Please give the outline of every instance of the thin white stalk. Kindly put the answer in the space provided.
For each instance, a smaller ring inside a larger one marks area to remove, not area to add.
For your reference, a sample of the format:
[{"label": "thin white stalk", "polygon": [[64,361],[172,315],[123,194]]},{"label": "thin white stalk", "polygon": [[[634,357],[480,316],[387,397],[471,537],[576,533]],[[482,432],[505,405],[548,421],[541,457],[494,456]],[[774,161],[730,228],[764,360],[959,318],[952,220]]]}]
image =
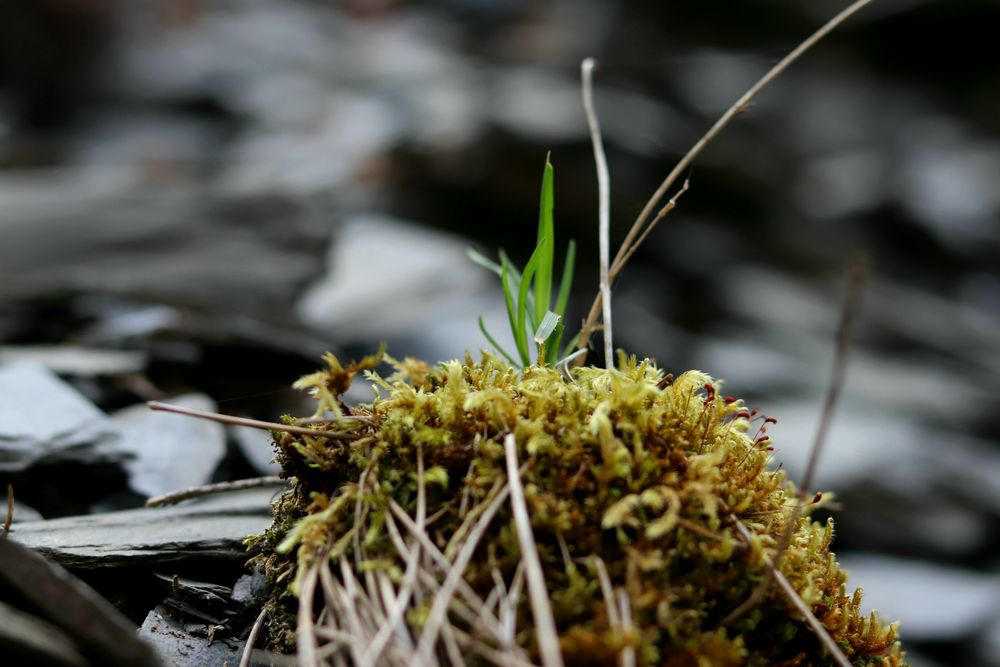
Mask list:
[{"label": "thin white stalk", "polygon": [[[733,104],[681,159],[656,190],[636,219],[618,250],[611,272],[612,282],[623,267],[622,260],[626,254],[634,252],[637,237],[643,230],[661,201],[675,182],[690,166],[694,160],[713,139],[738,115],[747,109],[756,95],[781,74],[807,51],[842,23],[874,0],[856,0],[802,42],[764,75]],[[595,298],[581,331],[577,345],[578,349],[587,349],[591,335],[594,330],[601,304],[604,300],[603,289]],[[655,224],[661,217],[657,216],[650,224]]]},{"label": "thin white stalk", "polygon": [[615,601],[613,587],[604,562],[601,558],[595,556],[593,560],[605,605],[609,626],[617,629],[621,622]]},{"label": "thin white stalk", "polygon": [[266,608],[261,610],[251,629],[250,633],[246,641],[243,653],[238,667],[249,667],[254,645],[267,613]]},{"label": "thin white stalk", "polygon": [[244,426],[252,428],[332,439],[349,440],[355,440],[363,437],[356,433],[328,431],[240,417],[212,412],[193,409],[155,401],[148,401],[147,406],[150,410],[170,412],[230,425]]},{"label": "thin white stalk", "polygon": [[[764,561],[766,566],[776,582],[792,605],[796,608],[822,643],[827,649],[834,662],[841,667],[851,667],[851,663],[829,633],[826,627],[816,618],[811,609],[776,567],[772,559],[764,555]],[[752,545],[752,535],[740,519],[733,516],[734,524],[748,546]]]},{"label": "thin white stalk", "polygon": [[516,450],[516,442],[513,434],[508,434],[505,438],[504,443],[511,507],[521,553],[521,562],[524,566],[527,583],[529,601],[534,619],[541,660],[543,667],[563,667],[563,662],[558,640],[558,635],[548,593],[536,544],[534,540],[520,476]]},{"label": "thin white stalk", "polygon": [[[426,533],[417,533],[415,524],[395,501],[390,500],[391,514],[386,515],[386,525],[391,536],[398,530],[392,518],[393,514],[399,518],[406,528],[421,544],[426,554],[442,572],[449,573],[452,566]],[[501,634],[498,623],[485,610],[485,604],[467,582],[459,578],[456,591],[465,599],[455,598],[455,612],[461,614],[466,606],[480,616],[480,620],[489,622],[487,631],[499,641]],[[441,588],[428,569],[418,568],[418,575],[423,583],[435,592]],[[400,537],[391,537],[401,553],[408,553],[408,549],[404,552],[398,544]],[[507,488],[505,485],[501,490],[502,500],[506,500]],[[476,616],[474,614],[465,620],[476,624]],[[496,502],[494,498],[489,504]]]},{"label": "thin white stalk", "polygon": [[[354,639],[348,646],[352,660],[356,664],[360,664],[359,660],[361,653],[359,644],[364,641],[365,636],[361,620],[358,614],[358,605],[353,603],[354,596],[342,585],[336,581],[331,572],[329,561],[320,568],[319,574],[324,589],[327,605],[333,606],[338,609],[339,620]],[[345,566],[345,562],[341,560],[342,570],[350,571]]]},{"label": "thin white stalk", "polygon": [[519,655],[513,654],[508,651],[495,649],[476,639],[467,633],[457,628],[453,628],[453,632],[458,640],[481,657],[500,667],[535,667],[535,665]]},{"label": "thin white stalk", "polygon": [[[617,590],[618,596],[618,605],[621,622],[621,628],[624,634],[630,634],[633,628],[632,622],[631,601],[627,591],[622,587]],[[622,651],[620,658],[620,663],[621,667],[636,667],[636,661],[635,650],[630,642]]]},{"label": "thin white stalk", "polygon": [[509,646],[516,647],[515,639],[517,628],[517,603],[521,596],[521,592],[524,586],[525,579],[523,562],[518,565],[516,570],[506,599],[504,603],[506,606],[507,622],[505,629],[507,633],[506,640]]},{"label": "thin white stalk", "polygon": [[453,562],[441,587],[435,596],[420,637],[413,663],[418,666],[424,666],[432,664],[434,650],[442,626],[456,590],[463,579],[464,572],[475,552],[480,540],[508,494],[508,485],[498,494],[482,514]]},{"label": "thin white stalk", "polygon": [[610,181],[607,161],[603,146],[600,127],[593,101],[592,80],[595,63],[592,58],[586,58],[581,64],[582,87],[583,103],[587,118],[597,171],[599,206],[600,291],[602,302],[603,337],[606,367],[610,369],[614,366],[610,279],[609,271],[610,261]]},{"label": "thin white stalk", "polygon": [[317,643],[313,618],[313,597],[318,577],[319,563],[309,568],[303,578],[299,599],[296,639],[298,664],[304,667],[318,667],[317,650]]},{"label": "thin white stalk", "polygon": [[459,648],[454,632],[454,628],[447,623],[442,626],[441,634],[445,648],[451,667],[466,667],[467,664]]},{"label": "thin white stalk", "polygon": [[[379,629],[363,656],[363,664],[376,664],[391,635],[394,631],[404,637],[408,637],[403,620],[403,615],[409,604],[420,563],[420,542],[416,541],[408,556],[400,555],[408,560],[399,594],[384,624]],[[426,489],[424,479],[424,465],[422,447],[417,445],[418,483],[416,531],[425,532],[426,500]]]}]

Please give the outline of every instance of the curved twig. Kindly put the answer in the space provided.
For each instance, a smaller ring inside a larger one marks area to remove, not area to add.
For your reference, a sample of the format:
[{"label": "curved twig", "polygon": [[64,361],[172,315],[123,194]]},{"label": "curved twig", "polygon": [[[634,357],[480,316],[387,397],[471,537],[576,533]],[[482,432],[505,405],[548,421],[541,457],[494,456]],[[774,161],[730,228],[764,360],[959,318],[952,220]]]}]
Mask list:
[{"label": "curved twig", "polygon": [[602,306],[603,337],[606,368],[612,368],[614,363],[613,353],[612,317],[609,266],[610,244],[610,180],[606,156],[604,150],[598,118],[593,101],[593,87],[592,82],[595,63],[592,58],[586,58],[581,65],[582,90],[583,102],[592,143],[597,173],[598,189],[600,276],[600,291]]},{"label": "curved twig", "polygon": [[[642,210],[630,229],[618,251],[609,273],[609,278],[612,284],[624,265],[623,259],[632,253],[641,241],[637,239],[657,206],[679,177],[712,140],[739,114],[746,110],[754,97],[807,51],[842,23],[873,0],[858,0],[832,18],[795,48],[762,77],[733,104],[681,159],[657,189]],[[577,348],[582,350],[587,349],[601,309],[601,294],[598,293],[580,332]],[[651,225],[662,217],[658,215]]]}]

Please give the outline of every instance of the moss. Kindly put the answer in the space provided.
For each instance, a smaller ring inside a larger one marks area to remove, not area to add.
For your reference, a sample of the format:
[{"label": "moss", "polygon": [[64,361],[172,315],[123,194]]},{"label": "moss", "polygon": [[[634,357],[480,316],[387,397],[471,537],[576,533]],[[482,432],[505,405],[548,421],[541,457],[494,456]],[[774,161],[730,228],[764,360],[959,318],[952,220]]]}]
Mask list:
[{"label": "moss", "polygon": [[[728,627],[720,622],[747,598],[764,574],[796,501],[796,491],[783,473],[769,468],[769,438],[759,432],[762,424],[739,400],[721,396],[720,382],[697,370],[666,378],[651,362],[622,357],[617,370],[580,368],[570,378],[555,368],[535,365],[519,371],[487,353],[480,360],[450,361],[434,367],[416,360],[392,361],[396,372],[384,379],[372,372],[377,355],[346,366],[327,356],[327,368],[299,382],[319,399],[319,412],[348,413],[338,398],[359,371],[375,380],[376,400],[352,411],[363,419],[330,422],[331,438],[275,434],[283,470],[294,486],[275,503],[275,523],[254,544],[271,579],[282,583],[274,606],[293,608],[304,571],[319,559],[343,560],[361,578],[365,571],[381,570],[398,582],[406,566],[385,526],[393,501],[412,517],[416,513],[420,468],[426,493],[426,514],[435,518],[428,535],[449,560],[455,557],[475,519],[506,479],[503,438],[514,434],[527,504],[566,664],[613,665],[624,647],[633,647],[639,665],[832,665],[813,632],[774,585],[760,606]],[[892,625],[860,615],[860,592],[846,593],[845,576],[829,550],[834,525],[802,517],[780,569],[854,665],[905,665]],[[495,516],[462,578],[485,599],[498,577],[510,583],[522,561],[508,503]],[[631,628],[614,622],[601,584],[603,580],[628,594]],[[519,598],[517,643],[533,654],[536,650],[527,596]],[[290,615],[271,620],[273,643],[288,646]],[[421,625],[428,609],[415,604],[406,617],[413,628]],[[749,542],[740,537],[736,521],[751,531]]]}]

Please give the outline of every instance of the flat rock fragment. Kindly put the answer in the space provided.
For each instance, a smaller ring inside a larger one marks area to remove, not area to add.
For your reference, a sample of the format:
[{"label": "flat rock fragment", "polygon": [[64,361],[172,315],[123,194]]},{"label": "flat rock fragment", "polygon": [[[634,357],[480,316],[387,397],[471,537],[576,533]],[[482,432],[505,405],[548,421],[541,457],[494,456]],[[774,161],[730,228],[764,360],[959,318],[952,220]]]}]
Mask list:
[{"label": "flat rock fragment", "polygon": [[250,489],[201,498],[182,505],[162,508],[146,508],[17,524],[10,537],[69,568],[110,568],[124,565],[170,563],[193,557],[236,560],[247,557],[243,541],[246,536],[262,532],[271,522],[270,499],[282,486]]},{"label": "flat rock fragment", "polygon": [[200,665],[221,665],[228,664],[234,666],[239,663],[241,651],[241,642],[229,637],[214,637],[211,641],[206,637],[199,637],[188,631],[184,625],[174,618],[170,610],[163,605],[157,605],[147,616],[140,629],[139,636],[154,646],[156,652],[163,664],[178,667]]},{"label": "flat rock fragment", "polygon": [[72,345],[1,345],[0,350],[0,363],[8,363],[18,361],[32,361],[43,365],[52,371],[61,374],[87,377],[125,374],[142,372],[146,364],[146,354],[140,351],[112,350],[84,347]]},{"label": "flat rock fragment", "polygon": [[0,472],[18,472],[38,462],[48,463],[74,461],[88,464],[119,460],[125,455],[115,449],[112,442],[117,431],[105,414],[73,388],[37,362],[21,361],[0,365]]},{"label": "flat rock fragment", "polygon": [[[134,626],[106,600],[60,566],[9,539],[0,539],[0,589],[9,593],[41,619],[59,628],[63,634],[80,648],[80,652],[93,663],[109,667],[152,667],[159,664],[150,647],[136,637]],[[32,623],[21,616],[10,614],[8,620],[20,624],[26,631],[47,633],[50,641],[50,649],[61,652],[62,662],[56,664],[74,664],[72,645],[61,641],[56,634],[44,630],[39,622]]]},{"label": "flat rock fragment", "polygon": [[[207,484],[225,453],[225,429],[221,424],[178,414],[152,411],[145,405],[135,405],[114,413],[112,420],[122,433],[121,450],[129,455],[123,464],[129,475],[129,485],[135,492],[149,497],[162,495],[175,490]],[[199,394],[188,394],[169,399],[169,403],[188,408],[205,411],[215,411],[216,405],[209,397]]]},{"label": "flat rock fragment", "polygon": [[60,630],[51,624],[0,600],[0,655],[19,664],[29,664],[59,667],[85,667],[88,663],[80,654],[77,645]]},{"label": "flat rock fragment", "polygon": [[270,432],[243,426],[231,426],[230,430],[241,452],[256,471],[263,475],[277,475],[280,471],[280,466],[275,459],[275,453]]}]

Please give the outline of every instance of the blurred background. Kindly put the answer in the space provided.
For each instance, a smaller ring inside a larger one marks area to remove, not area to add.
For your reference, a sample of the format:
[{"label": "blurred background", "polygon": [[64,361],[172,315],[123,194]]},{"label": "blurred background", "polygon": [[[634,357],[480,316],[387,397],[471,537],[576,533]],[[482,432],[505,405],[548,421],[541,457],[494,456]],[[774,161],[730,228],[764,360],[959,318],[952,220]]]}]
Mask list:
[{"label": "blurred background", "polygon": [[[582,320],[597,288],[596,179],[579,92],[579,62],[588,55],[597,58],[595,94],[611,168],[614,248],[663,177],[720,114],[773,64],[847,3],[826,1],[651,2],[476,0],[322,2],[318,0],[0,0],[0,403],[0,479],[15,482],[24,510],[47,518],[127,507],[175,486],[266,473],[270,451],[255,435],[232,430],[215,446],[195,447],[191,474],[162,479],[164,464],[135,467],[126,408],[143,400],[195,392],[197,406],[266,419],[307,410],[288,385],[328,350],[348,356],[370,353],[385,339],[392,355],[444,360],[487,346],[475,323],[481,313],[497,335],[507,327],[497,279],[465,258],[468,246],[492,256],[501,246],[522,264],[534,242],[541,171],[549,150],[555,167],[557,248],[574,237],[580,248],[570,323]],[[615,343],[676,373],[693,367],[726,379],[725,390],[776,417],[776,458],[794,478],[801,476],[833,359],[835,330],[849,257],[861,252],[872,264],[844,394],[820,468],[818,486],[837,495],[838,556],[881,614],[898,619],[914,665],[1000,665],[1000,223],[1000,63],[995,44],[1000,5],[991,1],[879,0],[848,22],[769,87],[693,165],[688,192],[627,267],[615,289]],[[4,450],[33,409],[41,421],[68,421],[34,436],[44,456]]]}]

